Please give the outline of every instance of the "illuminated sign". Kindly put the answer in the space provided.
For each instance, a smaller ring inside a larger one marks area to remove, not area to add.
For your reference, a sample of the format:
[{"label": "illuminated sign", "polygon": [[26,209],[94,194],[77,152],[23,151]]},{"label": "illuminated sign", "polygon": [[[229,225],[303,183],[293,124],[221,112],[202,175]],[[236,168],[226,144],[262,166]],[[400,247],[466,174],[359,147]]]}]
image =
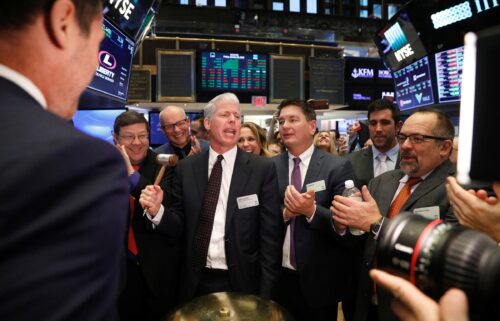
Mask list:
[{"label": "illuminated sign", "polygon": [[384,35],[393,51],[396,51],[405,45],[408,41],[400,25],[397,22],[387,30],[384,34]]},{"label": "illuminated sign", "polygon": [[378,72],[378,78],[387,79],[391,79],[392,77],[391,71],[388,69],[379,69]]},{"label": "illuminated sign", "polygon": [[438,12],[431,15],[431,19],[435,30],[455,23],[461,21],[469,19],[474,15],[498,6],[498,0],[475,0],[473,1],[466,1],[459,4]]},{"label": "illuminated sign", "polygon": [[[109,4],[113,6],[113,8],[117,10],[126,20],[129,20],[132,13],[135,8],[135,5],[128,0],[109,0]],[[138,0],[133,0],[134,3],[137,4]]]},{"label": "illuminated sign", "polygon": [[462,78],[463,62],[463,47],[452,49],[441,52],[435,54],[436,73],[438,93],[438,98],[440,103],[451,102],[460,100]]},{"label": "illuminated sign", "polygon": [[370,68],[354,68],[351,74],[352,77],[356,79],[359,78],[368,78],[370,79],[374,77],[374,70]]},{"label": "illuminated sign", "polygon": [[398,62],[400,62],[404,59],[410,57],[414,54],[414,52],[410,44],[407,44],[402,48],[394,53],[396,58]]}]

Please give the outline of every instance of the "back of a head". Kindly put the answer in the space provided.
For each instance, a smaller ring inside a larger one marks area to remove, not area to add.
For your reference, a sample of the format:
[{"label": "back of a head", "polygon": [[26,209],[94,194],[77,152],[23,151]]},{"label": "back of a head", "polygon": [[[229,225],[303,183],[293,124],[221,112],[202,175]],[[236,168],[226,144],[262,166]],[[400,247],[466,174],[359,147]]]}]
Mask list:
[{"label": "back of a head", "polygon": [[[9,31],[17,31],[35,22],[36,17],[50,11],[55,1],[53,0],[25,0],[21,1],[0,1],[0,28],[2,32]],[[79,25],[83,32],[88,33],[93,19],[102,12],[102,0],[70,0],[75,6],[75,12]]]}]

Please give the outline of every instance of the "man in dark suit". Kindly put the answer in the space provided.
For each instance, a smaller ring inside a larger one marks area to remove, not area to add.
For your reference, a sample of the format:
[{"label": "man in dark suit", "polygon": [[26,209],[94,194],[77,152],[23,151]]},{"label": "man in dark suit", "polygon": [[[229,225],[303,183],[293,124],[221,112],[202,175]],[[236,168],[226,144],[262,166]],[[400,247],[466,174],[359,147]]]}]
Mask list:
[{"label": "man in dark suit", "polygon": [[452,222],[457,222],[448,199],[445,187],[447,177],[454,173],[454,169],[448,159],[451,151],[452,141],[454,134],[454,127],[447,117],[442,112],[431,109],[422,109],[411,115],[406,121],[397,137],[400,145],[401,155],[400,169],[387,172],[371,180],[368,186],[361,189],[364,202],[356,202],[341,196],[336,196],[332,204],[333,219],[337,222],[367,231],[361,264],[354,320],[390,320],[395,318],[388,307],[390,300],[378,291],[373,294],[368,272],[373,265],[377,238],[384,220],[392,218],[401,211],[409,211],[434,219],[439,218]]},{"label": "man in dark suit", "polygon": [[[131,190],[130,201],[130,214],[129,231],[127,236],[126,275],[126,283],[119,300],[119,308],[120,320],[160,320],[175,304],[176,294],[179,272],[180,250],[180,243],[178,238],[167,236],[153,226],[150,220],[143,214],[143,210],[139,203],[139,197],[142,190],[148,185],[152,185],[160,171],[161,166],[156,161],[157,154],[149,149],[149,124],[142,114],[135,111],[126,111],[117,117],[114,124],[113,136],[115,143],[119,148],[127,166]],[[159,185],[169,196],[173,174],[172,170],[167,170]],[[170,200],[166,196],[163,203],[168,204]]]},{"label": "man in dark suit", "polygon": [[128,186],[124,162],[117,150],[109,144],[78,132],[68,121],[76,111],[79,97],[95,72],[100,42],[103,38],[102,25],[102,7],[100,1],[67,0],[47,1],[37,0],[20,3],[0,1],[0,107],[2,114],[0,125],[5,139],[0,154],[1,177],[0,200],[0,320],[116,320],[116,303],[119,288],[120,268],[127,217]]},{"label": "man in dark suit", "polygon": [[213,98],[205,108],[205,125],[210,135],[210,150],[191,156],[180,162],[176,168],[173,186],[173,199],[170,207],[163,212],[161,190],[149,185],[141,195],[141,205],[148,207],[151,216],[162,215],[158,228],[167,233],[177,233],[181,231],[184,235],[184,253],[183,274],[180,287],[182,300],[188,300],[198,295],[223,291],[234,291],[259,295],[270,299],[276,286],[280,270],[281,248],[283,237],[283,225],[279,205],[278,184],[273,163],[266,158],[241,151],[237,146],[241,126],[239,100],[234,94],[226,93]]},{"label": "man in dark suit", "polygon": [[273,158],[277,171],[284,219],[286,223],[286,235],[283,245],[282,274],[277,301],[290,311],[296,320],[308,321],[325,320],[336,320],[338,305],[347,289],[350,268],[347,263],[349,241],[346,236],[338,235],[346,233],[344,226],[338,225],[334,227],[329,206],[334,196],[343,192],[345,180],[352,180],[354,175],[351,164],[346,159],[321,151],[313,146],[313,138],[316,128],[316,115],[314,109],[302,101],[285,100],[278,107],[278,118],[280,134],[288,151]]},{"label": "man in dark suit", "polygon": [[179,158],[181,160],[188,156],[208,150],[209,144],[206,140],[200,139],[193,135],[190,135],[190,120],[187,116],[183,108],[171,104],[161,111],[159,116],[161,129],[169,141],[153,150],[157,153],[176,154]]},{"label": "man in dark suit", "polygon": [[400,118],[399,108],[389,101],[382,99],[377,99],[369,104],[368,109],[368,127],[372,146],[346,155],[353,165],[356,180],[356,184],[360,189],[363,185],[367,185],[372,178],[385,172],[399,167],[399,145],[397,141],[396,136],[402,125]]}]

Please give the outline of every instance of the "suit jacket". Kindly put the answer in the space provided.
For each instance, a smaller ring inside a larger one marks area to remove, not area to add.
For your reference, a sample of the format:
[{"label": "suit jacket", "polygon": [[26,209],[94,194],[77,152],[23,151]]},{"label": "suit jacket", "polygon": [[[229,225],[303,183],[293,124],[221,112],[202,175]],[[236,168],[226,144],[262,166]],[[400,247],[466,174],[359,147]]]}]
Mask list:
[{"label": "suit jacket", "polygon": [[[306,192],[306,185],[313,182],[324,181],[326,189],[315,193],[316,209],[312,222],[308,223],[305,216],[297,216],[295,224],[295,252],[301,290],[309,306],[316,308],[335,304],[342,299],[348,284],[350,272],[349,259],[348,261],[350,241],[348,236],[340,237],[333,228],[332,214],[329,209],[334,195],[342,194],[346,180],[353,179],[354,175],[350,162],[345,159],[314,148],[303,184],[302,192]],[[289,183],[289,155],[287,151],[272,158],[276,165],[278,176],[281,203],[283,203],[285,190]]]},{"label": "suit jacket", "polygon": [[[154,149],[154,151],[158,154],[164,153],[167,154],[176,154],[176,153],[170,142],[168,142]],[[197,139],[200,144],[200,152],[203,152],[208,151],[209,147],[210,146],[208,141],[201,139]]]},{"label": "suit jacket", "polygon": [[[423,181],[417,187],[404,205],[401,211],[412,211],[419,208],[433,206],[439,206],[440,219],[450,222],[458,222],[449,203],[445,186],[447,176],[454,175],[455,170],[452,164],[447,160],[439,166]],[[355,314],[354,320],[366,320],[371,297],[371,283],[368,272],[372,265],[373,258],[375,254],[377,242],[369,235],[365,234],[366,239],[363,251],[362,262],[359,277]],[[400,169],[396,169],[385,173],[371,180],[368,187],[371,194],[376,201],[383,216],[387,215],[390,205],[399,185],[399,180],[406,174]],[[379,306],[385,305],[389,302],[379,299]],[[386,307],[384,312],[384,308],[380,313],[388,313],[388,307]]]},{"label": "suit jacket", "polygon": [[[152,185],[161,167],[155,160],[157,154],[150,150],[148,150],[146,157],[139,170],[140,178],[138,183],[130,194],[136,198],[132,225],[138,250],[138,254],[137,259],[140,264],[140,268],[147,286],[154,295],[158,298],[163,298],[163,303],[166,313],[169,307],[173,307],[176,293],[179,274],[180,253],[181,249],[180,242],[180,238],[173,238],[152,227],[152,223],[147,217],[143,215],[143,210],[139,202],[141,191],[148,185]],[[173,171],[169,167],[161,180],[160,185],[164,192],[164,198],[163,203],[165,207],[170,205],[170,194],[173,175]]]},{"label": "suit jacket", "polygon": [[79,132],[68,122],[43,109],[41,105],[22,89],[6,79],[0,77],[0,127],[5,138],[0,155],[1,176],[0,193],[0,279],[0,320],[116,320],[115,305],[119,290],[120,270],[127,219],[129,189],[126,171],[122,157],[112,145]]},{"label": "suit jacket", "polygon": [[[355,181],[356,185],[360,190],[363,185],[368,185],[369,181],[374,178],[373,153],[372,147],[370,147],[351,153],[345,156],[351,161],[353,166],[355,177]],[[396,165],[395,169],[399,169],[400,154],[398,152],[398,157],[396,161]]]},{"label": "suit jacket", "polygon": [[[267,298],[272,296],[280,271],[283,237],[283,223],[279,205],[278,185],[275,168],[269,159],[244,152],[238,149],[229,191],[226,215],[225,232],[225,253],[232,290],[247,293],[260,295]],[[163,216],[159,228],[172,235],[184,234],[184,262],[180,290],[182,299],[188,300],[193,297],[200,279],[201,270],[193,268],[193,240],[200,213],[205,190],[208,182],[208,170],[209,150],[184,159],[177,164],[173,185],[173,196],[172,205]],[[257,194],[259,206],[240,209],[237,205],[237,197]]]}]

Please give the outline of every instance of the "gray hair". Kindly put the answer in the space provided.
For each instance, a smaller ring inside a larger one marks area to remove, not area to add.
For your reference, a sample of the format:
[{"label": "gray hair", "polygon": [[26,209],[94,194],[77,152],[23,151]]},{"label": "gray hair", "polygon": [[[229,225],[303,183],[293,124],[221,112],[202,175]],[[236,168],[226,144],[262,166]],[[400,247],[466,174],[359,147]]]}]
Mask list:
[{"label": "gray hair", "polygon": [[226,92],[227,93],[220,94],[215,97],[211,100],[208,103],[204,108],[204,116],[209,119],[211,119],[216,104],[221,101],[225,101],[237,104],[239,106],[240,103],[238,98],[234,93]]}]

